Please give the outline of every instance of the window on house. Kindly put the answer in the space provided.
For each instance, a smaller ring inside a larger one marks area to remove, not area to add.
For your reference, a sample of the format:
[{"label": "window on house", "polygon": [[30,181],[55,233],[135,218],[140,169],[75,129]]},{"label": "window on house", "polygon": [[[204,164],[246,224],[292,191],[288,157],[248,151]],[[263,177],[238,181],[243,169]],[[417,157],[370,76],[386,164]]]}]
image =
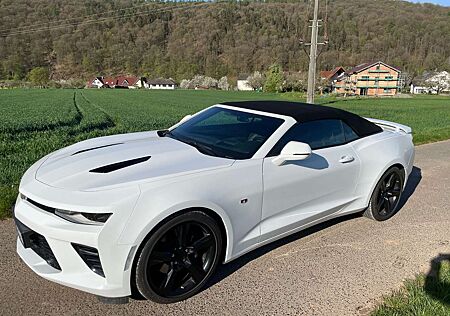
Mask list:
[{"label": "window on house", "polygon": [[378,70],[380,70],[380,65],[377,65],[376,68]]},{"label": "window on house", "polygon": [[391,93],[391,89],[389,88],[384,88],[383,92],[386,93]]},{"label": "window on house", "polygon": [[386,76],[385,79],[390,80],[394,79],[393,78],[393,76]]},{"label": "window on house", "polygon": [[369,78],[369,76],[362,76],[362,79],[368,80]]}]

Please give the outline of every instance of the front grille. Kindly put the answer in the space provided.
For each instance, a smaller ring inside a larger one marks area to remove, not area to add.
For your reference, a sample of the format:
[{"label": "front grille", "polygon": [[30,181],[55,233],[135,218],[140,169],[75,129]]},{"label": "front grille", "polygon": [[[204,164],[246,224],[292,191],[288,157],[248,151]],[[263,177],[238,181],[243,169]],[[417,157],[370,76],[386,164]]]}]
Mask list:
[{"label": "front grille", "polygon": [[44,236],[43,236],[32,230],[22,223],[19,220],[15,219],[16,225],[20,240],[25,248],[29,248],[35,252],[39,256],[43,259],[52,267],[56,269],[61,271],[59,264],[50,247]]},{"label": "front grille", "polygon": [[72,245],[76,251],[89,268],[95,273],[103,277],[105,277],[102,266],[100,260],[99,254],[97,249],[83,245],[72,243]]}]

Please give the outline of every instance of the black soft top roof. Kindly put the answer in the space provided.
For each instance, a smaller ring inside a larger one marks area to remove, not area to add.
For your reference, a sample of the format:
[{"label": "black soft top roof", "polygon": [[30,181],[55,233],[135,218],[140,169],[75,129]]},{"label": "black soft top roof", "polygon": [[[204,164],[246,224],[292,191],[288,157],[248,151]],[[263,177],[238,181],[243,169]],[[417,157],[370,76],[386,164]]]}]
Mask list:
[{"label": "black soft top roof", "polygon": [[225,102],[220,104],[241,108],[254,110],[287,116],[293,117],[298,122],[306,122],[327,119],[339,119],[343,121],[353,129],[358,135],[362,137],[374,134],[383,131],[380,127],[373,123],[355,114],[336,108],[306,103],[282,101],[241,101],[239,102]]}]

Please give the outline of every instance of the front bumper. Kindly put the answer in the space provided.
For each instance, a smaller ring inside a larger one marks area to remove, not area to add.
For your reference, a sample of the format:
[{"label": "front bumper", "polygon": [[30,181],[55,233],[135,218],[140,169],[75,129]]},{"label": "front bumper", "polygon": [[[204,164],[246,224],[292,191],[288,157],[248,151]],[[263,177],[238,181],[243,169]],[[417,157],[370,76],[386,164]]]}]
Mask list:
[{"label": "front bumper", "polygon": [[[18,197],[14,217],[27,228],[38,235],[42,236],[50,249],[51,253],[57,261],[56,266],[47,256],[48,252],[41,252],[36,248],[31,247],[25,241],[25,246],[21,239],[17,238],[17,251],[22,260],[36,273],[42,277],[60,284],[105,297],[123,297],[131,294],[130,281],[131,268],[129,262],[133,255],[136,248],[132,245],[119,245],[117,241],[118,237],[117,218],[113,220],[114,215],[110,218],[111,222],[102,226],[82,225],[69,222],[53,214],[41,209],[25,200]],[[104,274],[104,277],[94,272],[74,249],[73,244],[83,245],[97,249]]]}]

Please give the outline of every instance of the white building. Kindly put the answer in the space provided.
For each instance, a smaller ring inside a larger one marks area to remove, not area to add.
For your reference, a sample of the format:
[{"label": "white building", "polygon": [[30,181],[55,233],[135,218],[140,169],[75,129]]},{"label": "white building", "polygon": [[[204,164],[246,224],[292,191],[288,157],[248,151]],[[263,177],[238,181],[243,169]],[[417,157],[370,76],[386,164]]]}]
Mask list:
[{"label": "white building", "polygon": [[237,85],[237,89],[240,91],[251,91],[255,90],[249,85],[247,78],[248,78],[248,75],[244,74],[238,76]]},{"label": "white building", "polygon": [[101,88],[105,86],[105,84],[102,77],[96,77],[88,82],[87,86],[90,88]]},{"label": "white building", "polygon": [[144,87],[150,89],[157,89],[174,90],[176,86],[176,83],[171,79],[157,78],[159,79],[152,79],[145,81],[144,82]]},{"label": "white building", "polygon": [[429,73],[424,74],[421,78],[413,81],[410,88],[410,93],[415,94],[431,94],[450,93],[450,73],[446,71],[441,72]]}]

